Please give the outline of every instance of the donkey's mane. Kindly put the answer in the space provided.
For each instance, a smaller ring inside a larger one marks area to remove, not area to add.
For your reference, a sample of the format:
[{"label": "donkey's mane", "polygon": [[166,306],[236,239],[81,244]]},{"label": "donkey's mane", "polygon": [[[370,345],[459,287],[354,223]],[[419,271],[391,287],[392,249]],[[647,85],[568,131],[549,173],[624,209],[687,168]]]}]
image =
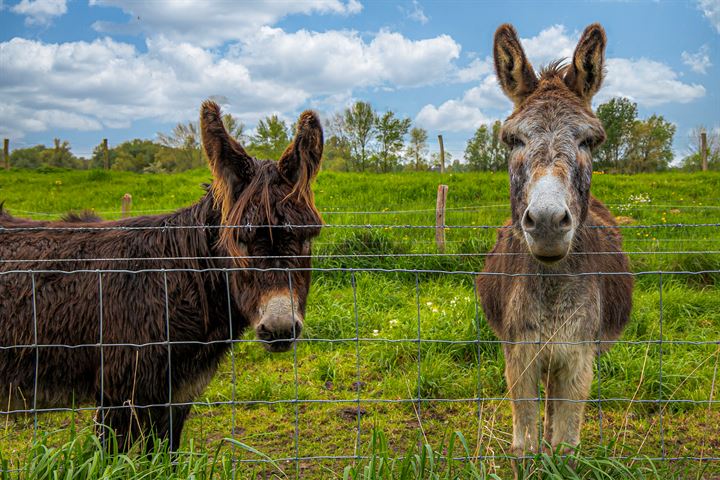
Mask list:
[{"label": "donkey's mane", "polygon": [[543,66],[540,71],[540,80],[548,80],[556,78],[563,79],[567,71],[568,67],[567,59],[559,59],[553,61],[547,65]]}]

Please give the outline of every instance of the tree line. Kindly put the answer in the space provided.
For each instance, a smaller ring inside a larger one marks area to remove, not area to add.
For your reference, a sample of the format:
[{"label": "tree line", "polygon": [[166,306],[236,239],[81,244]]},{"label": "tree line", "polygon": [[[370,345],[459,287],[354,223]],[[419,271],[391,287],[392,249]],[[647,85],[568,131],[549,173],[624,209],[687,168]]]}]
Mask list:
[{"label": "tree line", "polygon": [[[343,110],[334,114],[325,122],[326,135],[323,169],[340,171],[385,173],[404,170],[417,171],[436,169],[440,163],[439,153],[429,153],[428,132],[392,111],[376,112],[369,102],[358,101]],[[133,139],[106,149],[102,143],[95,147],[89,159],[74,156],[67,141],[56,138],[52,146],[37,145],[29,148],[15,149],[10,156],[11,166],[25,168],[53,167],[83,169],[105,168],[106,162],[111,169],[146,173],[177,172],[205,166],[198,124],[191,122],[179,124],[169,133],[158,132],[156,141]],[[593,152],[594,170],[616,173],[635,173],[668,170],[674,157],[672,146],[677,127],[656,113],[643,120],[638,118],[637,104],[626,98],[614,98],[598,106],[596,114],[606,130],[606,142]],[[451,152],[445,152],[445,163],[447,171],[503,171],[507,169],[509,151],[500,139],[501,121],[487,125],[480,125],[466,142],[462,160],[453,158]],[[254,132],[250,133],[243,122],[230,114],[224,114],[223,121],[228,132],[242,143],[251,155],[261,158],[278,158],[291,140],[294,128],[276,115],[267,116],[259,121]],[[698,126],[690,135],[687,154],[682,160],[679,168],[690,171],[699,170],[701,166],[700,132],[703,128]],[[707,131],[706,151],[709,170],[720,170],[720,131]]]}]

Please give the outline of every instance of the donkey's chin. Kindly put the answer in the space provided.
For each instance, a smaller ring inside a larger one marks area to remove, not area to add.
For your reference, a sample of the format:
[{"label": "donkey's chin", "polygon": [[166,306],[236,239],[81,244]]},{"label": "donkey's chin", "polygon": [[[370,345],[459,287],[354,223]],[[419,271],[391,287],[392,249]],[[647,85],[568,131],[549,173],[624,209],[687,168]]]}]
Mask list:
[{"label": "donkey's chin", "polygon": [[293,345],[296,342],[293,340],[275,340],[269,343],[263,343],[265,350],[272,353],[279,353],[286,352],[292,349]]},{"label": "donkey's chin", "polygon": [[550,256],[533,254],[533,257],[540,262],[546,265],[555,265],[566,257],[566,254],[554,255]]},{"label": "donkey's chin", "polygon": [[531,254],[536,260],[545,265],[556,265],[567,257],[569,250],[570,244],[564,245],[553,245],[552,247],[542,246],[536,243],[528,245]]},{"label": "donkey's chin", "polygon": [[528,249],[533,257],[539,262],[544,265],[556,265],[567,257],[572,244],[573,232],[568,232],[563,235],[541,236],[534,237],[525,231],[525,238]]},{"label": "donkey's chin", "polygon": [[294,327],[289,326],[291,320],[281,316],[271,316],[263,319],[255,330],[256,338],[262,341],[265,349],[269,352],[277,353],[281,352],[285,352],[293,348],[294,343],[301,335],[303,328],[303,323],[301,317],[295,320]]}]

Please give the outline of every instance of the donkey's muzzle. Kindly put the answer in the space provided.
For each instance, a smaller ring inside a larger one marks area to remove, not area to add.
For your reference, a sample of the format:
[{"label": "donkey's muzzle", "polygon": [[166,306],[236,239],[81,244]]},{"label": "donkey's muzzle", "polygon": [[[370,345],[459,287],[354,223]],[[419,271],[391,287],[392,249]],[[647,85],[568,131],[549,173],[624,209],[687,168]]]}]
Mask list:
[{"label": "donkey's muzzle", "polygon": [[255,328],[257,338],[263,342],[263,346],[270,352],[281,352],[288,351],[292,346],[296,339],[300,337],[303,327],[303,317],[297,309],[297,301],[292,300],[288,295],[279,295],[270,298],[267,302],[261,309],[261,318]]},{"label": "donkey's muzzle", "polygon": [[564,258],[569,251],[573,235],[573,224],[572,215],[564,202],[544,202],[540,201],[531,203],[524,213],[522,220],[522,228],[531,253],[537,259],[548,264],[556,262]]}]

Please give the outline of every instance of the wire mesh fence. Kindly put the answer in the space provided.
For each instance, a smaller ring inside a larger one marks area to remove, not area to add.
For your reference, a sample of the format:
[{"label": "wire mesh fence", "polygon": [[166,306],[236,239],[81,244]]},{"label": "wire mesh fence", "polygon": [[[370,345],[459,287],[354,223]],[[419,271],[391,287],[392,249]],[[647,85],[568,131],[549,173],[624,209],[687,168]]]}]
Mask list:
[{"label": "wire mesh fence", "polygon": [[[474,451],[457,459],[472,461],[502,461],[509,455],[510,405],[502,372],[502,345],[538,343],[497,340],[487,329],[474,282],[480,274],[519,277],[539,274],[484,273],[478,268],[421,268],[352,266],[352,260],[397,260],[485,258],[494,255],[526,255],[480,252],[422,253],[380,252],[307,255],[317,264],[312,267],[185,267],[182,262],[212,260],[281,260],[284,256],[210,257],[205,256],[32,258],[0,259],[0,287],[9,276],[27,276],[30,286],[33,341],[0,345],[0,353],[32,355],[35,368],[32,402],[16,409],[0,401],[0,420],[5,417],[6,438],[10,421],[20,431],[24,419],[33,423],[26,428],[35,439],[57,420],[52,415],[74,413],[93,415],[100,421],[111,411],[192,407],[194,426],[182,435],[239,438],[251,445],[255,439],[267,456],[238,456],[237,464],[274,462],[291,466],[297,478],[315,462],[356,462],[370,457],[366,442],[372,429],[380,424],[404,438],[414,431],[420,441],[432,441],[451,428],[474,432]],[[693,322],[706,317],[697,308],[717,308],[718,253],[713,240],[720,223],[624,225],[612,228],[654,230],[673,229],[695,242],[694,231],[705,230],[710,249],[629,249],[629,256],[698,256],[704,259],[699,268],[637,270],[629,273],[591,272],[541,274],[558,277],[601,277],[611,275],[630,275],[637,279],[643,297],[640,303],[643,331],[632,323],[621,340],[544,341],[539,349],[585,344],[615,344],[608,353],[596,356],[592,394],[586,399],[549,398],[540,386],[536,396],[514,401],[560,400],[586,404],[583,442],[612,446],[612,458],[636,461],[690,461],[720,468],[720,403],[715,394],[720,342],[715,324],[720,312],[706,312],[709,323],[693,334]],[[308,303],[307,328],[288,354],[266,358],[252,348],[283,341],[256,339],[235,330],[230,319],[227,338],[208,340],[176,340],[171,337],[174,298],[168,287],[168,275],[219,275],[225,279],[222,301],[231,306],[231,275],[242,272],[283,274],[292,293],[294,273],[311,272],[315,279]],[[84,276],[95,276],[98,339],[90,343],[40,342],[38,334],[37,282]],[[108,282],[127,276],[161,278],[165,329],[163,339],[144,342],[108,341],[105,332],[107,298],[103,292]],[[161,347],[167,350],[167,394],[162,402],[105,405],[105,357],[118,348],[148,349]],[[94,350],[99,357],[99,403],[44,407],[37,403],[41,351]],[[230,354],[214,380],[221,386],[189,400],[179,400],[173,385],[173,348],[211,345],[227,346]],[[3,235],[31,231],[160,230],[264,227],[253,225],[227,227],[166,225],[150,227],[103,225],[0,227]],[[436,225],[384,224],[264,225],[269,228],[313,228],[365,230],[435,230]],[[714,297],[688,306],[675,286],[699,278],[698,296]],[[245,364],[258,359],[263,367],[278,364],[282,377],[274,369],[271,382],[280,380],[284,388],[269,388],[260,371]],[[508,227],[501,225],[447,225],[447,229],[470,233]],[[282,442],[264,440],[261,434],[243,435],[250,422],[283,438]],[[330,425],[345,431],[332,437],[322,426],[332,414],[343,419]],[[576,252],[572,255],[609,255],[615,252]],[[173,418],[170,414],[169,442],[174,444]],[[322,325],[327,314],[338,327]],[[313,362],[313,356],[323,356],[322,365]],[[341,391],[334,383],[342,381],[345,386]],[[261,385],[255,390],[243,382]],[[623,366],[626,359],[636,370]],[[682,430],[692,423],[695,431]]]}]

